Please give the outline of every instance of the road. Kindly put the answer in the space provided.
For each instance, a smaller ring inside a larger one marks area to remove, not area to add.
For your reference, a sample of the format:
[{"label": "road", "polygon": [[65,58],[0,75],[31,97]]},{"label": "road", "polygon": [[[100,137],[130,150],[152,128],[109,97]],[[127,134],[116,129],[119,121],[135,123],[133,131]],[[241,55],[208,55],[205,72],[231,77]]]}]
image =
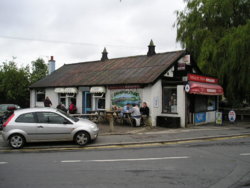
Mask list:
[{"label": "road", "polygon": [[8,152],[0,154],[0,187],[9,188],[35,187],[39,188],[46,187],[59,187],[102,187],[106,188],[119,187],[190,187],[233,187],[250,187],[250,137],[229,139],[211,140],[178,143],[169,145],[132,147],[122,148],[117,147],[110,149],[95,149],[68,151],[38,152]]}]

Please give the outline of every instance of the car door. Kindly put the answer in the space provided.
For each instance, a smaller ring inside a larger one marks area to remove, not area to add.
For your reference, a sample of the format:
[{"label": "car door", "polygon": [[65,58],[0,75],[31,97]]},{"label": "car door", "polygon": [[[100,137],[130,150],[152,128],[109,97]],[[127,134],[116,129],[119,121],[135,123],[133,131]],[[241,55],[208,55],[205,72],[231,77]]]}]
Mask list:
[{"label": "car door", "polygon": [[74,129],[73,127],[73,123],[71,122],[61,115],[57,113],[53,112],[36,112],[37,120],[38,120],[37,127],[38,132],[40,136],[41,140],[53,141],[68,140],[72,139],[71,137],[71,133]]},{"label": "car door", "polygon": [[18,129],[23,131],[26,135],[25,134],[27,141],[34,140],[37,138],[37,124],[36,119],[34,113],[30,112],[31,113],[25,113],[20,115],[16,118],[15,123],[16,124],[12,125],[14,129]]}]

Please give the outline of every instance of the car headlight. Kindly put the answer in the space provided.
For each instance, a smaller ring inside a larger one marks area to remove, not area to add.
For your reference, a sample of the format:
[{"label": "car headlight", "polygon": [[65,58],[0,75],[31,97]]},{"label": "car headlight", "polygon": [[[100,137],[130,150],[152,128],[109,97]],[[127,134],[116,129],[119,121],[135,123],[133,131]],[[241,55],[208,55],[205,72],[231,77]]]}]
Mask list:
[{"label": "car headlight", "polygon": [[91,129],[97,129],[97,125],[95,124],[91,124],[90,128],[91,126]]}]

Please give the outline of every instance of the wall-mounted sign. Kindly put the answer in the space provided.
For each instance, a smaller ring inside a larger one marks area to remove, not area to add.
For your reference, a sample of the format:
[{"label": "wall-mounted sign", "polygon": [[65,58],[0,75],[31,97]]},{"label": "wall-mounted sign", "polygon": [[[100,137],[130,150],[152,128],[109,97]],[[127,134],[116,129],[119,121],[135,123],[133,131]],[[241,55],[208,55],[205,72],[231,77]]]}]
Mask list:
[{"label": "wall-mounted sign", "polygon": [[231,122],[235,122],[236,118],[236,114],[235,111],[231,110],[230,112],[229,110],[228,117],[229,121]]},{"label": "wall-mounted sign", "polygon": [[187,84],[185,86],[185,91],[188,93],[190,90],[190,86],[191,85]]},{"label": "wall-mounted sign", "polygon": [[141,103],[141,99],[139,94],[138,92],[130,91],[118,91],[120,92],[115,92],[112,98],[111,97],[112,105],[113,106],[122,107],[126,105],[127,103],[134,104],[139,104]]},{"label": "wall-mounted sign", "polygon": [[159,106],[159,97],[154,97],[153,100],[153,106],[154,108],[158,108]]},{"label": "wall-mounted sign", "polygon": [[218,79],[216,78],[209,77],[200,75],[192,74],[188,74],[188,79],[189,81],[193,81],[207,83],[216,84],[218,83]]}]

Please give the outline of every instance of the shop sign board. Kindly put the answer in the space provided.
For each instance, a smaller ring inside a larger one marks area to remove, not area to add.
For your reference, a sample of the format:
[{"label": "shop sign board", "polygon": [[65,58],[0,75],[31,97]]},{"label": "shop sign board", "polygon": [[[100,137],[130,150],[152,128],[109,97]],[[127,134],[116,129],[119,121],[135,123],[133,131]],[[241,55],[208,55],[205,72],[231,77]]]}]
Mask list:
[{"label": "shop sign board", "polygon": [[206,112],[201,112],[199,113],[195,113],[194,117],[195,116],[195,117],[194,120],[195,118],[195,123],[201,123],[206,122]]},{"label": "shop sign board", "polygon": [[221,125],[222,125],[222,112],[216,112],[216,124]]},{"label": "shop sign board", "polygon": [[231,122],[235,122],[236,118],[236,114],[234,110],[230,110],[232,111],[229,111],[228,116],[229,121]]},{"label": "shop sign board", "polygon": [[209,77],[200,75],[192,74],[188,74],[188,80],[191,81],[201,82],[205,83],[216,84],[218,83],[218,79],[216,78]]},{"label": "shop sign board", "polygon": [[139,104],[141,103],[141,99],[139,94],[138,92],[130,91],[118,91],[117,93],[116,91],[111,99],[112,103],[112,106],[121,107],[125,106],[127,103],[134,104]]}]

